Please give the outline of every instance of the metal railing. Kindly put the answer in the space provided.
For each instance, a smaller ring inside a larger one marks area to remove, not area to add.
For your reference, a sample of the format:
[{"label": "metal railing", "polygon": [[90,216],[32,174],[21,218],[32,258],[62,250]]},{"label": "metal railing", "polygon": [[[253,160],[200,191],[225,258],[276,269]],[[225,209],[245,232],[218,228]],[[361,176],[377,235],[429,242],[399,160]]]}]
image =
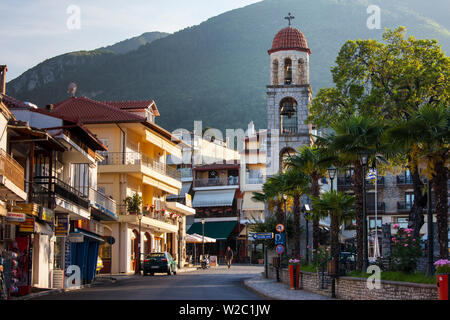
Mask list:
[{"label": "metal railing", "polygon": [[239,183],[239,177],[235,176],[229,176],[231,177],[223,178],[203,178],[195,179],[194,183],[195,187],[200,187],[219,186],[225,186],[238,185]]},{"label": "metal railing", "polygon": [[[385,211],[385,202],[377,202],[377,213],[384,213]],[[375,204],[370,202],[368,202],[366,208],[368,213],[374,213],[375,211]]]},{"label": "metal railing", "polygon": [[116,201],[110,198],[96,190],[92,188],[89,188],[89,198],[94,207],[102,211],[115,216],[117,215]]},{"label": "metal railing", "polygon": [[181,179],[181,173],[177,170],[173,168],[168,167],[165,163],[158,161],[144,154],[137,152],[107,152],[102,154],[104,160],[98,163],[101,165],[142,165],[154,170],[160,173],[168,176],[178,180]]},{"label": "metal railing", "polygon": [[[354,181],[353,176],[349,177],[338,177],[337,180],[337,186],[342,188],[349,187],[353,187],[354,183]],[[384,186],[384,182],[385,182],[384,176],[381,176],[377,178],[377,186]],[[374,183],[370,180],[366,180],[365,183],[366,183],[366,187],[371,188],[375,187],[374,186]]]},{"label": "metal railing", "polygon": [[246,183],[249,184],[262,184],[264,182],[264,178],[262,177],[246,177]]},{"label": "metal railing", "polygon": [[88,195],[83,193],[61,180],[55,177],[51,177],[51,182],[50,186],[49,184],[50,176],[38,176],[34,178],[35,184],[41,185],[45,189],[50,188],[50,194],[58,195],[64,199],[84,208],[87,209],[89,208],[89,204]]},{"label": "metal railing", "polygon": [[191,168],[180,168],[176,170],[180,172],[181,179],[182,178],[191,178],[193,177],[192,170]]},{"label": "metal railing", "polygon": [[[159,213],[155,211],[151,212],[152,211],[144,211],[142,216],[150,218],[166,223],[173,225],[177,225],[177,220],[175,220],[164,214],[164,210],[166,209],[166,205],[162,201],[161,205],[161,209]],[[127,211],[127,206],[125,205],[117,205],[118,209],[120,213],[120,215],[135,215],[135,213],[131,213]]]},{"label": "metal railing", "polygon": [[287,135],[292,134],[296,134],[298,131],[298,127],[296,126],[282,126],[281,130],[281,134]]},{"label": "metal railing", "polygon": [[397,175],[396,177],[397,185],[408,185],[413,184],[412,178],[411,176],[401,175]]},{"label": "metal railing", "polygon": [[24,169],[12,156],[7,153],[2,149],[0,149],[0,175],[4,176],[8,179],[15,185],[24,191],[24,181],[25,183]]}]

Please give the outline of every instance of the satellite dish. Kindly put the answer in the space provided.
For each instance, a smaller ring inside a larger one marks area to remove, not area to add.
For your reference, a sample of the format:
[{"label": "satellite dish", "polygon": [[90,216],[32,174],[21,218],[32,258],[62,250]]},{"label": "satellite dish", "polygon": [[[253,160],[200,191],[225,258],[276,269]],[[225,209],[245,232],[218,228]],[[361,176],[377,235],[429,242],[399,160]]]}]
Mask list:
[{"label": "satellite dish", "polygon": [[67,93],[71,96],[75,96],[75,93],[77,89],[77,85],[73,82],[68,85],[68,89]]}]

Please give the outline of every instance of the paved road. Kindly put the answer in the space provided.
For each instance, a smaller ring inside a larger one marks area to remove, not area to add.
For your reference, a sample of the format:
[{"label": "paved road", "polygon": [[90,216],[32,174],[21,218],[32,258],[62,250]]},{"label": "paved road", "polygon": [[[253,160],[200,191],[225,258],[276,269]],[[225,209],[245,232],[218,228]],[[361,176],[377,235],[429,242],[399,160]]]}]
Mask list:
[{"label": "paved road", "polygon": [[260,296],[242,287],[242,280],[253,277],[263,271],[263,267],[255,266],[239,266],[235,265],[228,269],[222,266],[206,270],[200,270],[183,273],[179,273],[175,276],[169,276],[161,274],[157,274],[153,276],[135,276],[125,279],[121,279],[116,284],[107,283],[89,288],[56,294],[52,294],[45,296],[35,298],[35,300],[107,300],[111,299],[128,300],[182,300],[186,299],[193,300],[258,300],[262,299]]}]

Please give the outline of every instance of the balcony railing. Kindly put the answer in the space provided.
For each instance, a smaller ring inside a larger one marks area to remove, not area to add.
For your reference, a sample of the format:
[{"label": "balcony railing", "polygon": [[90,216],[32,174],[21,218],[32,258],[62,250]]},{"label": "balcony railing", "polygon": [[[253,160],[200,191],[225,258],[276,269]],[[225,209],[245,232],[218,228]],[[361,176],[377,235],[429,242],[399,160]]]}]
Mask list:
[{"label": "balcony railing", "polygon": [[[160,221],[166,223],[173,225],[177,225],[177,221],[164,214],[164,209],[166,209],[165,203],[161,203],[161,209],[159,213],[155,211],[151,212],[152,211],[144,211],[144,212],[143,216],[146,217]],[[127,210],[127,206],[125,205],[119,205],[117,206],[121,215],[136,215],[133,213],[129,213]]]},{"label": "balcony railing", "polygon": [[89,198],[93,204],[93,206],[102,211],[114,216],[116,216],[117,209],[116,207],[116,203],[117,202],[112,199],[92,188],[89,188]]},{"label": "balcony railing", "polygon": [[296,134],[298,131],[298,127],[296,126],[282,126],[281,130],[281,134],[286,135],[292,134]]},{"label": "balcony railing", "polygon": [[239,177],[235,176],[229,176],[231,177],[223,178],[204,178],[196,179],[194,183],[195,187],[201,187],[220,186],[231,186],[238,185],[239,183]]},{"label": "balcony railing", "polygon": [[0,149],[0,175],[4,176],[22,190],[24,191],[24,168],[11,156],[2,149]]},{"label": "balcony railing", "polygon": [[144,154],[137,152],[108,152],[106,153],[102,153],[104,160],[98,164],[101,165],[143,165],[160,173],[168,176],[178,180],[181,178],[181,173],[177,170],[169,167],[164,163],[156,160]]},{"label": "balcony railing", "polygon": [[413,202],[409,202],[401,201],[402,202],[397,202],[397,210],[400,212],[410,212],[413,206]]},{"label": "balcony railing", "polygon": [[[338,177],[337,180],[337,186],[341,188],[346,188],[353,187],[354,183],[353,176],[349,177]],[[377,178],[377,186],[384,186],[384,178],[385,177],[381,176]],[[374,183],[370,180],[366,180],[366,187],[370,188],[374,187]]]},{"label": "balcony railing", "polygon": [[262,177],[246,177],[246,183],[249,184],[262,184],[264,182],[264,178]]},{"label": "balcony railing", "polygon": [[[378,202],[377,205],[377,213],[384,213],[385,211],[385,203],[383,202]],[[375,203],[369,203],[368,201],[366,208],[368,213],[375,213]]]},{"label": "balcony railing", "polygon": [[410,176],[401,175],[397,175],[396,177],[397,185],[409,185],[413,184],[412,177]]},{"label": "balcony railing", "polygon": [[34,178],[34,182],[39,185],[48,192],[48,188],[50,188],[50,195],[57,195],[64,199],[84,208],[85,209],[89,209],[89,204],[88,195],[83,192],[81,192],[63,181],[55,177],[50,178],[52,182],[49,187],[49,178],[51,177],[45,176],[38,176]]},{"label": "balcony railing", "polygon": [[191,178],[193,177],[192,170],[191,168],[180,168],[176,170],[180,172],[181,179],[182,178]]}]

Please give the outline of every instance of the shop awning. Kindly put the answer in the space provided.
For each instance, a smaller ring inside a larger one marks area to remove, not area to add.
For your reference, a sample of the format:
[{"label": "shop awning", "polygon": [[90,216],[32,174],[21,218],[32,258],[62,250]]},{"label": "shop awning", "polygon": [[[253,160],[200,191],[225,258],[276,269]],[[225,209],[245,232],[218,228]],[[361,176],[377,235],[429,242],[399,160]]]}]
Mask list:
[{"label": "shop awning", "polygon": [[226,189],[224,190],[197,191],[195,193],[192,206],[194,207],[209,207],[228,206],[232,206],[234,198],[235,193],[236,189]]},{"label": "shop awning", "polygon": [[83,234],[83,235],[91,240],[93,240],[101,242],[105,242],[105,241],[101,236],[93,234],[93,233],[88,232],[81,229],[75,228],[75,232],[71,232],[71,234]]},{"label": "shop awning", "polygon": [[[217,240],[223,240],[227,239],[235,227],[238,221],[223,221],[221,222],[205,222],[204,229],[204,235],[208,237],[213,238]],[[202,229],[202,225],[201,221],[196,223],[192,224],[187,233],[192,235],[194,234],[201,235],[203,234]]]},{"label": "shop awning", "polygon": [[253,195],[253,192],[245,192],[244,194],[242,206],[242,210],[262,210],[263,212],[264,208],[265,210],[264,203],[259,201],[255,201],[252,199]]},{"label": "shop awning", "polygon": [[203,239],[205,243],[215,243],[216,241],[217,240],[209,237],[203,237],[202,235],[196,234],[186,234],[186,243],[203,243]]}]

